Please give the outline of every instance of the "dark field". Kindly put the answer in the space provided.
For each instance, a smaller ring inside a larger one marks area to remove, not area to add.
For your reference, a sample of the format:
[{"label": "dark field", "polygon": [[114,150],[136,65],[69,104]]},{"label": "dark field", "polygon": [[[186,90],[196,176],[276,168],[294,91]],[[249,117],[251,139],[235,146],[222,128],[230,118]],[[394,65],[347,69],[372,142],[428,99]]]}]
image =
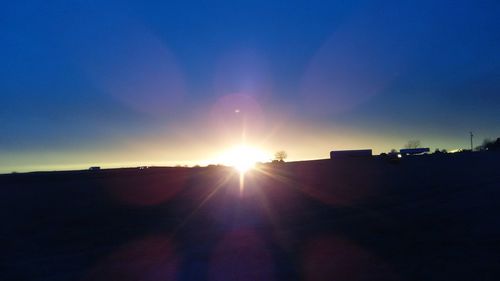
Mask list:
[{"label": "dark field", "polygon": [[491,152],[410,157],[394,164],[382,158],[364,159],[324,160],[267,165],[246,174],[244,190],[240,192],[239,175],[229,168],[219,167],[197,168],[158,168],[0,175],[1,231],[0,280],[370,280],[500,280],[500,154]]}]

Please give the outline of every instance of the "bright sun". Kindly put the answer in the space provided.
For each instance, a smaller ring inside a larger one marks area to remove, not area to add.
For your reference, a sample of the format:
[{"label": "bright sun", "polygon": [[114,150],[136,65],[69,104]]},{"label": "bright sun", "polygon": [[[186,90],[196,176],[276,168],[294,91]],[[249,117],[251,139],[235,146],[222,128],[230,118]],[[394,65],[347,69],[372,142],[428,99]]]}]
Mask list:
[{"label": "bright sun", "polygon": [[252,147],[242,145],[236,146],[230,149],[223,154],[221,158],[222,163],[233,167],[241,173],[244,173],[253,168],[257,162],[262,162],[267,160],[267,155],[262,150]]}]

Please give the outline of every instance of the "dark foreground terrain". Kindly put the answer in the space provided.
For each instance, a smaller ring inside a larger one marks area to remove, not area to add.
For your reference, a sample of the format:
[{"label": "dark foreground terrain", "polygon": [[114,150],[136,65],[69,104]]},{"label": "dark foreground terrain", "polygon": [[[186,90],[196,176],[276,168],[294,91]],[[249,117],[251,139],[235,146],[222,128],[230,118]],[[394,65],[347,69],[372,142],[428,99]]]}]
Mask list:
[{"label": "dark foreground terrain", "polygon": [[197,168],[160,168],[0,175],[0,280],[300,280],[500,280],[500,154],[492,152],[418,156],[391,162],[381,158],[309,161],[263,166],[246,174],[241,192],[239,175],[229,168],[219,167]]}]

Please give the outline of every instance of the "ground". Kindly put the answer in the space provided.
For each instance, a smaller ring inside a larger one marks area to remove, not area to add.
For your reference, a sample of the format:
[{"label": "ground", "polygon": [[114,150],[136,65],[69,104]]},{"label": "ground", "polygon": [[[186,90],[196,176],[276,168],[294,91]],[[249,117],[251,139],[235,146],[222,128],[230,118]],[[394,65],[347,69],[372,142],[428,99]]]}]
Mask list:
[{"label": "ground", "polygon": [[239,174],[228,167],[125,169],[0,175],[0,202],[2,206],[0,236],[0,280],[499,280],[500,274],[498,267],[500,227],[500,177],[497,166],[500,160],[499,152],[413,156],[396,161],[377,157],[366,159],[343,159],[267,164],[247,173],[241,190]]}]

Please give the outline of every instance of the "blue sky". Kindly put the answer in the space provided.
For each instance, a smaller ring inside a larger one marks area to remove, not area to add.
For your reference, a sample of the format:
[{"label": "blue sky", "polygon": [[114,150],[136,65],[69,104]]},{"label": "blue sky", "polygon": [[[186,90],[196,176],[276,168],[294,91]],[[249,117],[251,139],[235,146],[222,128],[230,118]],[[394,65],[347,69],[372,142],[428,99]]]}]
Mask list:
[{"label": "blue sky", "polygon": [[0,171],[72,167],[91,164],[123,165],[141,163],[189,163],[204,162],[242,136],[238,124],[226,124],[231,117],[220,112],[241,107],[248,123],[248,141],[271,151],[286,149],[291,160],[328,157],[328,151],[337,148],[372,147],[378,152],[401,147],[408,139],[420,139],[423,145],[449,149],[466,147],[469,130],[475,131],[477,141],[500,136],[500,18],[500,2],[492,1],[152,1],[11,1],[0,8],[0,132]]}]

